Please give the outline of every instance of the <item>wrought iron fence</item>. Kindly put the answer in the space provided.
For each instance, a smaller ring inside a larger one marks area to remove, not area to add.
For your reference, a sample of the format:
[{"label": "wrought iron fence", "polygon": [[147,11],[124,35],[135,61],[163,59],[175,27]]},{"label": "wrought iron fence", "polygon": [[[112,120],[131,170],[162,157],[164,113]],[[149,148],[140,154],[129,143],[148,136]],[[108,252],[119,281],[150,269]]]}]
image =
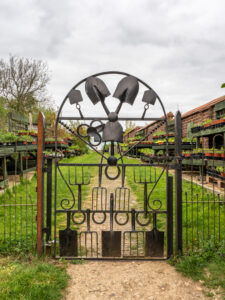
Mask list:
[{"label": "wrought iron fence", "polygon": [[22,142],[16,142],[14,143],[5,143],[0,146],[0,251],[9,251],[23,248],[26,249],[33,249],[36,245],[36,215],[37,211],[36,198],[36,145],[34,145]]},{"label": "wrought iron fence", "polygon": [[[207,149],[205,150],[198,149],[199,153],[195,150],[190,151],[190,155],[189,158],[183,157],[182,163],[183,171],[183,178],[182,187],[183,193],[182,201],[183,223],[183,246],[184,252],[191,251],[203,246],[206,241],[211,240],[216,244],[225,239],[225,182],[224,171],[225,165],[224,154],[224,150],[216,150],[216,146],[215,141],[217,137],[221,137],[222,145],[224,145],[224,134],[217,134],[213,136],[212,144],[213,146],[212,150]],[[207,151],[212,153],[208,155]],[[197,140],[199,137],[197,134]]]}]

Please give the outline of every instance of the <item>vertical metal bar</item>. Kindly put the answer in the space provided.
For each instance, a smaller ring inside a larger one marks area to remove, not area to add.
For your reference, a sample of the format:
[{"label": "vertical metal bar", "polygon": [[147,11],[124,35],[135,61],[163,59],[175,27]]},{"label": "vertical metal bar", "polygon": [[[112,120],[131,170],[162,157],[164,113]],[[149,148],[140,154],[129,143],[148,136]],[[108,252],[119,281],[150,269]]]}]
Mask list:
[{"label": "vertical metal bar", "polygon": [[33,214],[33,204],[32,197],[30,196],[31,210],[31,233],[32,247],[33,249],[33,241],[34,243],[33,238],[33,227],[34,223]]},{"label": "vertical metal bar", "polygon": [[14,211],[15,215],[15,240],[16,242],[17,234],[17,209],[16,211],[17,203],[16,199],[17,197],[17,191],[16,184],[17,168],[17,153],[15,153],[15,166],[14,181],[14,190],[15,198],[14,196],[15,200],[15,213]]},{"label": "vertical metal bar", "polygon": [[[82,194],[81,188],[81,184],[78,184],[78,209],[80,212],[81,208],[81,200],[82,202],[81,198]],[[98,198],[97,201],[98,203]]]},{"label": "vertical metal bar", "polygon": [[208,202],[207,200],[208,204],[208,240],[210,237],[210,213],[209,215],[210,211],[209,206],[210,201],[209,198],[209,194],[207,194],[207,198]]},{"label": "vertical metal bar", "polygon": [[176,254],[181,253],[182,253],[182,149],[181,147],[182,129],[181,115],[180,111],[177,111],[175,118],[175,152],[176,160],[175,181],[175,190],[176,212]]},{"label": "vertical metal bar", "polygon": [[51,226],[52,208],[52,160],[53,159],[49,158],[47,160],[47,201],[46,206],[47,204],[46,211],[46,227],[47,227],[46,242],[51,241]]},{"label": "vertical metal bar", "polygon": [[22,240],[23,236],[22,235],[22,197],[20,197],[20,231],[21,243],[22,245]]},{"label": "vertical metal bar", "polygon": [[199,211],[198,213],[199,208],[198,203],[199,205],[199,196],[200,195],[196,194],[197,206],[197,218],[196,222],[197,232],[197,244],[199,248],[199,227],[198,229],[199,225],[199,214],[198,216]]},{"label": "vertical metal bar", "polygon": [[187,192],[185,192],[185,201],[186,207],[185,205],[186,209],[186,249],[188,249],[188,204],[187,203],[188,199]]},{"label": "vertical metal bar", "polygon": [[110,231],[113,231],[113,217],[114,203],[114,195],[112,192],[110,195]]},{"label": "vertical metal bar", "polygon": [[218,207],[219,211],[218,222],[218,233],[219,243],[221,241],[220,230],[220,218],[221,220],[220,213],[220,194],[216,195],[218,196]]},{"label": "vertical metal bar", "polygon": [[144,185],[144,214],[146,218],[147,216],[147,204],[148,200],[147,187],[147,182],[145,182]]},{"label": "vertical metal bar", "polygon": [[44,136],[45,122],[44,115],[40,112],[38,116],[38,134],[37,155],[37,252],[39,256],[43,253],[43,235],[42,231],[43,227],[43,196],[44,186],[43,160],[44,140]]},{"label": "vertical metal bar", "polygon": [[172,176],[168,176],[167,179],[167,257],[169,258],[173,253],[173,178]]}]

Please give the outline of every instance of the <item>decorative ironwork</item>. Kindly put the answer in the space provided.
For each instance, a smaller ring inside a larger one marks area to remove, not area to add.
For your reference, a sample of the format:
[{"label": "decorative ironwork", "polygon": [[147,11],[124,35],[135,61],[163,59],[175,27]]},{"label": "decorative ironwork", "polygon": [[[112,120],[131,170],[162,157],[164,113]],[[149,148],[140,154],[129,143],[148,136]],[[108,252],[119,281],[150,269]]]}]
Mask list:
[{"label": "decorative ironwork", "polygon": [[[91,163],[87,161],[80,163],[55,162],[55,254],[66,258],[109,259],[144,259],[167,258],[169,253],[166,247],[165,238],[172,235],[166,234],[167,228],[161,226],[162,232],[158,230],[157,218],[163,220],[165,225],[168,217],[167,203],[172,201],[171,196],[160,199],[152,194],[163,173],[168,177],[168,140],[167,119],[164,107],[158,95],[143,81],[129,74],[121,72],[106,72],[93,75],[81,81],[73,87],[63,101],[58,113],[56,125],[56,134],[59,124],[86,144],[99,155],[100,162]],[[143,165],[139,162],[132,164],[124,158],[162,126],[164,124],[167,134],[167,143],[163,159]],[[121,121],[132,120],[141,122],[154,121],[158,124],[126,151],[122,153],[120,144],[123,143],[123,127]],[[112,96],[120,101],[117,106],[112,112],[109,99],[110,91],[101,77],[112,74],[122,76]],[[120,116],[122,105],[134,105],[139,98],[138,94],[143,93],[144,88],[144,94],[139,106],[143,105],[143,110],[139,117],[128,118]],[[126,181],[126,175],[131,176],[133,168],[133,184],[144,185],[143,197],[135,202]],[[85,103],[87,101],[90,113],[92,106],[101,105],[106,117],[98,115],[87,117],[84,112]],[[151,105],[155,105],[156,101],[160,105],[163,117],[146,117]],[[78,116],[66,116],[63,110],[64,106],[68,102],[72,105],[76,105]],[[57,184],[58,171],[72,198],[66,195],[60,195],[60,188]],[[67,121],[80,120],[81,122],[75,131]],[[85,197],[82,188],[86,184],[91,192],[91,197]],[[98,184],[93,183],[90,174],[98,175]],[[67,217],[67,227],[63,229],[62,214]],[[110,183],[103,183],[103,179],[114,183],[113,191]],[[108,155],[105,150],[107,143],[111,147]],[[85,176],[84,171],[86,167],[91,171]],[[68,173],[68,178],[62,174],[62,169]],[[59,253],[57,244],[59,231]],[[86,93],[82,95],[82,85]],[[129,231],[129,221],[131,221],[131,231]],[[59,202],[60,197],[64,198]],[[98,148],[102,146],[102,151]]]}]

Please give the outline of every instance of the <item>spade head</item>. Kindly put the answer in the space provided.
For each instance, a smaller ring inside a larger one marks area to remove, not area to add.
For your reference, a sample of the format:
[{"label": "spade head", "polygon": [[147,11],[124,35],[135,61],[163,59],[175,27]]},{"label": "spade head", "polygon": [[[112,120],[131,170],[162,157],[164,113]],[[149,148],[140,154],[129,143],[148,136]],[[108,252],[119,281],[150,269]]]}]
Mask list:
[{"label": "spade head", "polygon": [[110,93],[107,87],[104,82],[100,79],[96,77],[90,77],[86,80],[85,89],[87,94],[90,99],[94,105],[98,103],[100,101],[104,101],[105,97],[109,96],[110,94]]},{"label": "spade head", "polygon": [[142,102],[146,102],[148,104],[154,105],[157,97],[156,96],[155,92],[152,90],[147,90],[146,92],[145,90],[143,97]]},{"label": "spade head", "polygon": [[123,129],[121,125],[118,121],[114,122],[113,122],[110,121],[105,124],[105,127],[103,131],[103,139],[102,137],[103,142],[109,141],[118,142],[122,143],[123,141]]},{"label": "spade head", "polygon": [[127,76],[120,81],[114,93],[113,97],[118,98],[121,102],[125,102],[131,105],[133,105],[134,102],[139,90],[139,86],[138,81],[135,77],[131,76]]},{"label": "spade head", "polygon": [[151,231],[146,232],[146,237],[145,252],[145,256],[156,257],[163,257],[164,253],[164,232],[159,231],[155,228]]},{"label": "spade head", "polygon": [[76,257],[78,255],[77,248],[77,231],[72,230],[68,228],[64,230],[59,230],[59,236],[60,252],[60,256]]},{"label": "spade head", "polygon": [[83,99],[80,91],[78,90],[71,90],[68,96],[71,106],[73,104],[77,104],[79,102],[83,101]]},{"label": "spade head", "polygon": [[121,255],[121,231],[102,231],[102,257],[120,257]]}]

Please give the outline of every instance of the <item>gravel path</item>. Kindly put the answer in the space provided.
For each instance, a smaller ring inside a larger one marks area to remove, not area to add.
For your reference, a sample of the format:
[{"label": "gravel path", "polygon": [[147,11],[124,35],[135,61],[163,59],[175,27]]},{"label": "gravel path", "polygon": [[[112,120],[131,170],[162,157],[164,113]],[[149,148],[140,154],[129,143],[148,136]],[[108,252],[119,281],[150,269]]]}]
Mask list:
[{"label": "gravel path", "polygon": [[[119,299],[150,299],[154,300],[169,299],[179,300],[204,299],[209,299],[203,292],[203,287],[198,283],[194,282],[190,279],[185,278],[181,274],[176,272],[172,266],[168,265],[168,263],[159,261],[137,262],[91,262],[89,261],[81,265],[74,265],[70,264],[68,267],[68,272],[71,277],[69,287],[66,292],[66,300],[77,300],[88,299],[92,300]],[[216,296],[212,299],[222,299]]]},{"label": "gravel path", "polygon": [[[123,262],[119,261],[115,262],[111,261],[87,261],[83,264],[68,264],[68,273],[71,277],[71,279],[65,295],[66,300],[77,300],[88,299],[92,300],[119,299],[150,299],[154,300],[163,299],[180,299],[184,300],[199,299],[209,299],[203,292],[204,288],[198,283],[184,277],[165,261],[127,261]],[[114,191],[115,187],[121,186],[120,180],[111,181],[104,179],[101,185],[108,188],[108,198],[110,193]],[[88,196],[83,207],[88,207],[91,203],[91,196]],[[135,206],[137,205],[134,194],[131,193],[131,205]],[[96,176],[93,180],[92,187],[99,185]],[[92,223],[92,230],[101,230]],[[110,225],[106,222],[101,229],[103,230]],[[130,230],[130,225],[126,225],[124,230]],[[218,295],[212,299],[221,299]]]}]

